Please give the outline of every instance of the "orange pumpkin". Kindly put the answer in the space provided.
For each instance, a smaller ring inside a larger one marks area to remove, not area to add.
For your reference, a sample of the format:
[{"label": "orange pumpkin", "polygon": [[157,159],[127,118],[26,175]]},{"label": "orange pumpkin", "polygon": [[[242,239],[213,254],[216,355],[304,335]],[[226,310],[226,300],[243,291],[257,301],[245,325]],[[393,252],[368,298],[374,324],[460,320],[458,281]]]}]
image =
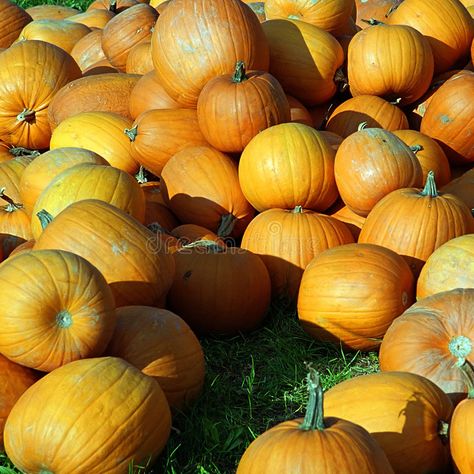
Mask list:
[{"label": "orange pumpkin", "polygon": [[114,13],[108,10],[93,9],[85,12],[81,13],[68,17],[68,21],[84,24],[90,28],[96,28],[103,29],[105,26],[115,15]]},{"label": "orange pumpkin", "polygon": [[103,9],[108,10],[114,13],[120,13],[129,8],[139,3],[141,3],[136,0],[94,0],[88,5],[87,11],[98,9]]},{"label": "orange pumpkin", "polygon": [[[74,360],[102,355],[112,336],[116,322],[115,304],[112,292],[104,278],[97,269],[83,258],[72,253],[55,250],[35,250],[7,259],[0,267],[0,300],[2,307],[9,310],[0,312],[0,320],[3,328],[0,337],[0,352],[11,360],[26,366],[48,372]],[[16,282],[19,277],[23,283],[20,287]],[[36,303],[31,306],[32,298]]]},{"label": "orange pumpkin", "polygon": [[[12,201],[16,203],[23,203],[20,194],[20,181],[25,170],[32,162],[31,157],[24,156],[26,157],[19,157],[13,158],[3,163],[0,163],[0,188],[10,199]],[[0,197],[0,205],[5,205],[9,204],[9,200],[5,200]]]},{"label": "orange pumpkin", "polygon": [[25,10],[9,0],[0,0],[0,48],[9,48],[18,37],[21,31],[32,19],[30,15]]},{"label": "orange pumpkin", "polygon": [[151,58],[151,41],[146,41],[137,44],[132,47],[127,57],[126,67],[125,69],[127,73],[132,74],[138,74],[143,75],[155,70]]},{"label": "orange pumpkin", "polygon": [[[134,465],[153,461],[163,449],[169,437],[171,422],[170,410],[164,394],[157,382],[123,360],[115,357],[99,357],[72,362],[48,374],[28,389],[20,398],[12,410],[5,426],[4,438],[7,455],[18,468],[26,472],[52,471],[73,473],[79,467],[89,474],[101,474],[105,472],[126,472],[133,461]],[[50,437],[51,429],[62,435]],[[68,399],[66,404],[65,393]]]},{"label": "orange pumpkin", "polygon": [[108,355],[120,357],[139,369],[145,374],[154,378],[163,390],[170,406],[175,408],[182,409],[195,400],[201,392],[204,383],[205,371],[205,364],[203,351],[199,341],[188,325],[182,318],[168,310],[144,306],[125,306],[117,309],[117,323],[113,337],[106,351]]},{"label": "orange pumpkin", "polygon": [[14,44],[0,55],[0,139],[11,145],[34,149],[43,149],[49,146],[51,134],[47,117],[48,107],[55,93],[63,86],[72,80],[80,77],[81,71],[70,55],[58,47],[46,42],[31,40]]},{"label": "orange pumpkin", "polygon": [[454,179],[444,186],[442,187],[441,191],[444,193],[448,193],[456,195],[459,198],[472,210],[474,210],[474,169],[470,169],[458,177]]},{"label": "orange pumpkin", "polygon": [[167,204],[182,223],[190,223],[203,226],[217,233],[221,237],[240,237],[254,215],[254,210],[244,197],[239,183],[237,165],[226,155],[210,147],[195,147],[187,147],[173,156],[164,167],[161,174],[161,184],[163,196]]},{"label": "orange pumpkin", "polygon": [[360,232],[365,221],[365,217],[363,217],[355,213],[340,200],[333,206],[328,210],[327,214],[333,217],[346,224],[354,238],[357,242]]},{"label": "orange pumpkin", "polygon": [[62,20],[74,15],[81,13],[79,10],[74,8],[63,5],[45,4],[41,4],[30,7],[25,10],[32,18],[34,20],[40,20],[44,19],[53,20]]},{"label": "orange pumpkin", "polygon": [[273,208],[291,209],[299,205],[306,209],[325,211],[337,199],[338,193],[334,176],[334,168],[335,152],[322,133],[309,126],[297,123],[286,123],[271,127],[261,132],[253,138],[243,151],[239,164],[239,178],[243,193],[252,206],[261,211]]},{"label": "orange pumpkin", "polygon": [[239,0],[208,0],[204,3],[193,0],[173,0],[158,18],[152,37],[152,57],[158,80],[172,98],[187,107],[195,107],[201,90],[206,83],[215,76],[232,73],[238,60],[243,60],[249,69],[267,71],[269,63],[268,45],[257,17],[249,7]]},{"label": "orange pumpkin", "polygon": [[184,246],[199,240],[203,240],[216,242],[218,245],[225,246],[225,243],[223,239],[213,232],[201,226],[193,224],[184,224],[177,226],[171,230],[171,234],[178,239],[179,246]]},{"label": "orange pumpkin", "polygon": [[383,22],[386,21],[388,14],[403,0],[355,0],[356,12],[356,25],[362,29],[369,27],[368,20],[373,19]]},{"label": "orange pumpkin", "polygon": [[289,95],[286,95],[290,108],[290,121],[304,124],[309,126],[313,126],[313,120],[311,115],[308,109],[297,99]]},{"label": "orange pumpkin", "polygon": [[23,207],[23,204],[16,202],[6,195],[3,187],[0,190],[0,198],[8,203],[5,205],[0,207],[0,234],[5,234],[27,240],[33,238],[29,217]]},{"label": "orange pumpkin", "polygon": [[[298,296],[298,316],[303,329],[317,340],[336,343],[353,350],[372,350],[378,347],[386,331],[394,319],[401,315],[415,300],[415,288],[413,274],[404,259],[393,251],[377,245],[355,243],[339,246],[326,250],[315,257],[308,265],[304,271]],[[357,269],[352,272],[347,269]]]},{"label": "orange pumpkin", "polygon": [[83,72],[85,71],[99,61],[106,59],[105,53],[103,52],[101,44],[102,30],[97,29],[92,31],[76,42],[70,53],[73,58],[77,63]]}]

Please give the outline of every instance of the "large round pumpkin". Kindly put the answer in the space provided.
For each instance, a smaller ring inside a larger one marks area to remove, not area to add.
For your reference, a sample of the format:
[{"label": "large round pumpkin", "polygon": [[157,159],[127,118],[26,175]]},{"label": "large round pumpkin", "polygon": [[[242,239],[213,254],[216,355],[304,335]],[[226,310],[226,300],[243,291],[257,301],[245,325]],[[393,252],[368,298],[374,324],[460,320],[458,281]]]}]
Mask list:
[{"label": "large round pumpkin", "polygon": [[138,74],[143,75],[148,73],[154,71],[154,67],[152,62],[151,53],[151,41],[145,41],[135,45],[131,48],[127,58],[126,68],[125,69],[128,74]]},{"label": "large round pumpkin", "polygon": [[155,378],[164,392],[171,407],[182,409],[195,400],[201,392],[204,383],[205,369],[204,355],[199,341],[184,320],[177,315],[168,310],[145,306],[125,306],[117,309],[117,325],[111,341],[106,351],[108,355],[120,357],[141,370],[144,374]]},{"label": "large round pumpkin", "polygon": [[15,362],[38,370],[49,371],[77,359],[100,356],[111,339],[116,323],[115,304],[112,292],[101,273],[92,265],[83,258],[72,253],[56,250],[35,250],[7,259],[0,267],[0,322],[2,329],[0,336],[0,352]]},{"label": "large round pumpkin", "polygon": [[311,261],[304,271],[298,296],[298,317],[305,331],[318,340],[333,342],[354,350],[371,350],[379,346],[386,331],[394,319],[404,312],[415,300],[414,277],[408,265],[402,257],[390,250],[377,245],[355,243],[335,247],[322,252]]},{"label": "large round pumpkin", "polygon": [[101,45],[102,29],[95,29],[80,39],[74,46],[70,53],[73,58],[77,63],[83,73],[89,68],[99,61],[106,59],[105,53],[103,51]]},{"label": "large round pumpkin", "polygon": [[20,398],[11,412],[5,427],[5,448],[8,456],[17,467],[25,472],[86,472],[90,474],[102,474],[106,472],[127,472],[132,461],[136,465],[153,461],[165,446],[170,433],[171,417],[169,406],[159,384],[122,359],[111,357],[100,357],[72,362],[48,374],[27,390]]},{"label": "large round pumpkin", "polygon": [[103,29],[104,27],[115,15],[112,11],[108,10],[93,9],[88,11],[76,14],[69,17],[67,19],[72,22],[80,23],[87,26],[92,29]]},{"label": "large round pumpkin", "polygon": [[32,21],[31,17],[25,10],[9,0],[0,0],[0,48],[8,48],[17,39],[19,34],[26,24]]},{"label": "large round pumpkin", "polygon": [[249,7],[239,0],[209,0],[202,2],[195,0],[173,0],[158,18],[152,37],[152,58],[159,81],[172,98],[187,107],[195,107],[201,90],[206,83],[215,76],[232,73],[238,60],[243,60],[249,69],[268,71],[269,55],[268,45],[257,17]]}]

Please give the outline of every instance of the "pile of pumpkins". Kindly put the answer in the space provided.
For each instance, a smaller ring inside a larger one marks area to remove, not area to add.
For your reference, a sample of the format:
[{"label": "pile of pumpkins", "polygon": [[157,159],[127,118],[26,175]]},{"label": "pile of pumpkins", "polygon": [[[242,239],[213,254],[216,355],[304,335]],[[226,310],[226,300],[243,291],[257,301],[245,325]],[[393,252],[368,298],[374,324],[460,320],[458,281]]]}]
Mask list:
[{"label": "pile of pumpkins", "polygon": [[322,395],[317,373],[308,372],[310,393],[307,418],[276,427],[255,440],[242,457],[238,474],[305,472],[333,472],[402,473],[449,472],[451,464],[462,474],[474,474],[474,217],[474,42],[474,0],[267,0],[261,3],[236,0],[95,0],[85,12],[57,5],[42,5],[24,10],[8,0],[0,0],[0,353],[0,446],[23,473],[127,473],[131,463],[154,462],[169,438],[173,410],[185,410],[201,393],[206,372],[199,336],[253,331],[263,324],[272,298],[296,304],[301,325],[313,338],[355,350],[379,350],[381,371],[342,382]]}]

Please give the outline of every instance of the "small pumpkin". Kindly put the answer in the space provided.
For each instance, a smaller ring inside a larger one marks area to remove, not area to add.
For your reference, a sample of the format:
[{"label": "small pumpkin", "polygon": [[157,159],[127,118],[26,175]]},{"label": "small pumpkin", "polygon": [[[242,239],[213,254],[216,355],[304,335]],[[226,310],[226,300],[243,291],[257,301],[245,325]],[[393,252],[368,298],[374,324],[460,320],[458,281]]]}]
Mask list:
[{"label": "small pumpkin", "polygon": [[96,28],[76,42],[70,53],[80,68],[83,73],[90,67],[102,60],[106,59],[105,53],[103,52],[101,44],[102,30]]}]

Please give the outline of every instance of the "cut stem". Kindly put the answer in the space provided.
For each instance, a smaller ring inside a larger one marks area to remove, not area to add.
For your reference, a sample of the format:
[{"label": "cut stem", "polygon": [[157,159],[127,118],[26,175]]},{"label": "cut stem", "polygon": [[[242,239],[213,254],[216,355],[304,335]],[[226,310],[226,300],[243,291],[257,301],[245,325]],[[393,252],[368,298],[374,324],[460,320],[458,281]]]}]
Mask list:
[{"label": "cut stem", "polygon": [[420,193],[420,195],[424,196],[435,197],[439,196],[437,189],[435,180],[434,173],[431,169],[427,175],[426,183],[425,184],[424,188]]},{"label": "cut stem", "polygon": [[232,82],[235,83],[241,83],[248,79],[248,76],[246,75],[245,62],[240,60],[236,62],[235,70],[234,73],[232,77]]},{"label": "cut stem", "polygon": [[36,214],[39,220],[40,220],[41,226],[43,230],[53,221],[53,217],[49,212],[44,209],[42,209]]},{"label": "cut stem", "polygon": [[411,151],[416,154],[417,153],[420,151],[424,150],[423,146],[418,144],[410,146]]},{"label": "cut stem", "polygon": [[325,428],[324,422],[323,399],[323,391],[320,382],[320,378],[318,372],[309,363],[307,366],[308,371],[307,378],[307,382],[309,397],[305,416],[303,421],[299,427],[301,430],[308,431],[312,431],[316,430],[323,431]]},{"label": "cut stem", "polygon": [[36,111],[25,108],[24,107],[23,111],[18,114],[16,118],[17,118],[18,121],[25,121],[29,122],[34,120],[35,116],[35,112]]},{"label": "cut stem", "polygon": [[235,224],[237,220],[236,217],[231,214],[226,214],[221,217],[221,221],[217,231],[217,235],[220,237],[228,237],[232,232]]},{"label": "cut stem", "polygon": [[369,18],[371,19],[361,19],[361,21],[368,24],[372,26],[381,25],[385,24],[384,23],[380,21],[373,18]]},{"label": "cut stem", "polygon": [[138,129],[136,125],[135,127],[134,127],[130,129],[125,129],[124,132],[130,140],[132,142],[134,142],[138,133]]},{"label": "cut stem", "polygon": [[22,208],[24,206],[20,203],[15,203],[9,196],[5,195],[5,187],[1,188],[0,189],[0,198],[7,202],[7,206],[5,207],[5,211],[9,212],[13,212],[14,211]]}]

